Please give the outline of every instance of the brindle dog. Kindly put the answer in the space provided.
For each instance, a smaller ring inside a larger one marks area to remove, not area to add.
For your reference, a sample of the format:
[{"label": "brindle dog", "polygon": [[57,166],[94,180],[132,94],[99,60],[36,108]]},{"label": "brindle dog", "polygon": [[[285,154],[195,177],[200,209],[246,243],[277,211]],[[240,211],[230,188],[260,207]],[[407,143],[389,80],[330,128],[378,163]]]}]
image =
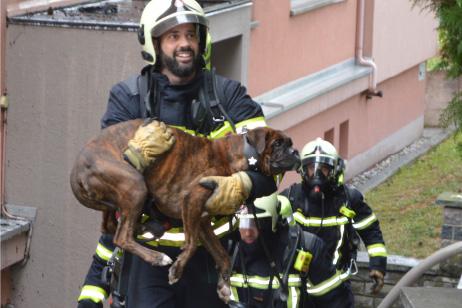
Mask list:
[{"label": "brindle dog", "polygon": [[[168,265],[173,261],[166,255],[143,246],[135,241],[136,230],[143,207],[148,197],[152,198],[159,211],[172,218],[183,220],[185,239],[183,250],[169,270],[169,283],[175,283],[181,277],[184,267],[197,248],[199,241],[213,257],[220,273],[217,291],[221,299],[228,302],[230,294],[229,280],[230,270],[230,261],[226,251],[213,231],[211,224],[212,216],[233,214],[237,209],[225,204],[219,208],[208,208],[204,205],[213,191],[202,186],[198,181],[203,177],[212,175],[227,176],[239,171],[249,170],[249,161],[244,154],[244,147],[251,148],[258,157],[257,167],[264,175],[274,175],[297,168],[299,163],[298,153],[292,148],[292,140],[279,131],[268,128],[257,128],[249,131],[244,135],[231,135],[212,141],[206,138],[196,137],[172,128],[176,141],[170,150],[161,156],[142,174],[124,160],[123,153],[138,127],[143,124],[143,120],[139,119],[116,124],[105,129],[96,137],[88,142],[77,157],[70,179],[73,192],[76,197],[84,206],[103,212],[102,231],[114,234],[114,244],[154,265]],[[119,211],[120,217],[118,222],[113,218],[115,211]]]}]

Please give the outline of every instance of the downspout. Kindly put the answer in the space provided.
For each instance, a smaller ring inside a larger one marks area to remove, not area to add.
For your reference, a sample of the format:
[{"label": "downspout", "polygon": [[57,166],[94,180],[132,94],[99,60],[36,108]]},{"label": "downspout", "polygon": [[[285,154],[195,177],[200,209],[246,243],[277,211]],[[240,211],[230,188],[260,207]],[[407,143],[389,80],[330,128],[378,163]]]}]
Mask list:
[{"label": "downspout", "polygon": [[364,36],[364,31],[365,9],[365,0],[358,0],[357,30],[356,43],[356,60],[358,64],[365,66],[371,67],[372,71],[369,82],[369,87],[365,96],[369,99],[375,96],[383,97],[383,92],[378,90],[377,89],[377,66],[375,62],[370,58],[365,58],[363,54]]}]

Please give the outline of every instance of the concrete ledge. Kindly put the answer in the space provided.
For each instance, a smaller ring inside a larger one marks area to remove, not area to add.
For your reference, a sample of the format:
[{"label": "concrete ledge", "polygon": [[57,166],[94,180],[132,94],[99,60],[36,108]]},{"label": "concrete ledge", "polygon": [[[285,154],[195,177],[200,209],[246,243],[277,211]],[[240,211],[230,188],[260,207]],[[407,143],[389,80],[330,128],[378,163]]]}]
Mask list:
[{"label": "concrete ledge", "polygon": [[254,98],[258,102],[261,104],[266,118],[269,119],[296,107],[324,94],[332,91],[355,80],[359,79],[366,76],[371,72],[370,68],[362,66],[356,64],[354,59],[350,59],[327,68],[318,72],[296,80],[274,89]]},{"label": "concrete ledge", "polygon": [[291,0],[291,6],[290,15],[293,16],[299,15],[308,12],[325,6],[342,2],[346,1],[344,0]]}]

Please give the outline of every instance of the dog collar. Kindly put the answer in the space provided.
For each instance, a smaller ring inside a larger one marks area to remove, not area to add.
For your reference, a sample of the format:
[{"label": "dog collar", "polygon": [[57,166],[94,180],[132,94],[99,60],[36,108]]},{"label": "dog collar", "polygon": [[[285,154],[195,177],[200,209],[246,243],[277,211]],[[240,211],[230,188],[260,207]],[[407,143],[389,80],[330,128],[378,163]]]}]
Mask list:
[{"label": "dog collar", "polygon": [[259,171],[258,164],[259,156],[257,151],[254,146],[253,146],[249,143],[247,133],[243,134],[244,150],[243,148],[244,155],[248,163],[248,169],[252,171]]}]

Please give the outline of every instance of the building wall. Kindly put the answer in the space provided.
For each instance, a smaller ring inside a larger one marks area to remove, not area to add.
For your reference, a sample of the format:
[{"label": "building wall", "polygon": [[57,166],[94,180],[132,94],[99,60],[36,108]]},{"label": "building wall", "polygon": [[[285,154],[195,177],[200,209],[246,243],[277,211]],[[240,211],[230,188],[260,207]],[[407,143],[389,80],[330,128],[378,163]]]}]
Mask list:
[{"label": "building wall", "polygon": [[290,0],[255,0],[252,19],[259,24],[251,33],[251,38],[249,58],[249,88],[252,95],[259,95],[277,86],[310,74],[347,59],[354,57],[355,31],[356,1],[351,0],[322,8],[304,14],[290,17]]},{"label": "building wall", "polygon": [[6,186],[8,203],[37,207],[37,212],[30,252],[31,258],[25,267],[13,267],[12,274],[14,288],[13,301],[19,308],[44,307],[57,308],[74,306],[99,236],[101,213],[83,207],[74,198],[69,186],[69,174],[75,157],[85,142],[99,131],[99,120],[105,109],[109,88],[115,83],[138,71],[142,64],[134,32],[120,32],[9,25],[8,31],[7,70],[10,104],[8,115]]},{"label": "building wall", "polygon": [[[293,140],[296,146],[301,149],[305,143],[317,137],[331,139],[343,157],[349,160],[353,158],[353,162],[347,163],[347,179],[356,174],[359,170],[363,170],[375,162],[377,157],[385,157],[396,152],[417,138],[423,129],[423,119],[425,87],[425,80],[419,80],[419,67],[414,67],[399,75],[389,79],[378,86],[385,93],[382,99],[367,100],[364,95],[358,94],[323,112],[286,130]],[[299,179],[293,171],[285,176],[282,187],[286,187],[290,183]],[[348,129],[346,140],[342,140],[341,133],[343,129]],[[303,112],[304,105],[290,112],[296,113]],[[382,146],[381,142],[391,137],[393,141]],[[406,84],[404,90],[400,85]],[[417,124],[409,126],[409,122]],[[395,135],[395,131],[400,133]]]}]

